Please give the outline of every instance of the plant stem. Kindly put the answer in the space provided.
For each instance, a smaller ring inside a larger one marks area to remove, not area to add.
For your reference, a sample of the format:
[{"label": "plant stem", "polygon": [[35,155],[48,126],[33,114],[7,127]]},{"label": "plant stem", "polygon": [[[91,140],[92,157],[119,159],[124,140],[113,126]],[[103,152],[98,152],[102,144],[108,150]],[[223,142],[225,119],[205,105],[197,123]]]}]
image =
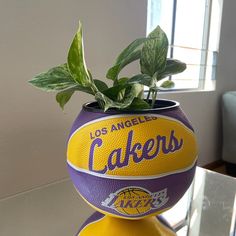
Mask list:
[{"label": "plant stem", "polygon": [[146,100],[148,104],[149,100],[151,92],[150,87],[148,93]]},{"label": "plant stem", "polygon": [[92,81],[90,84],[90,88],[91,88],[94,94],[95,95],[98,91],[99,93],[99,91],[96,86]]},{"label": "plant stem", "polygon": [[[90,87],[92,90],[94,94],[95,96],[98,91],[99,93],[99,91],[94,83],[93,78],[90,83]],[[104,110],[104,103],[102,101],[98,100],[97,101],[98,103],[100,108]]]},{"label": "plant stem", "polygon": [[156,99],[157,97],[157,90],[155,90],[152,94],[152,101],[151,108],[154,108]]}]

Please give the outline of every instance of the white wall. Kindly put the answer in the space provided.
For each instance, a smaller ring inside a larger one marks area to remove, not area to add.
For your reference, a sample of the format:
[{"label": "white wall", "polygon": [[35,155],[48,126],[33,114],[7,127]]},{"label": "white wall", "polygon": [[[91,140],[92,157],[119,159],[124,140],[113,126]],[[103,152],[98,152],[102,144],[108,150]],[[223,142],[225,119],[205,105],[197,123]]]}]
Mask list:
[{"label": "white wall", "polygon": [[63,178],[67,176],[65,149],[65,143],[72,123],[80,109],[82,104],[92,98],[83,94],[74,97],[66,109],[66,114],[61,111],[52,94],[47,94],[38,90],[27,84],[27,80],[31,79],[34,75],[66,61],[67,51],[78,26],[78,19],[82,20],[84,28],[85,48],[88,66],[96,77],[102,79],[108,66],[112,65],[117,54],[134,39],[145,35],[146,17],[146,3],[142,0],[101,0],[97,1],[91,0],[42,0],[38,1],[26,0],[0,0],[0,53],[1,77],[0,94],[1,100],[0,121],[0,198],[8,195]]},{"label": "white wall", "polygon": [[[67,107],[64,115],[58,107],[52,94],[47,94],[35,89],[26,83],[32,76],[53,66],[65,62],[67,51],[78,24],[78,19],[82,20],[84,27],[85,47],[87,63],[91,70],[97,77],[102,79],[106,68],[111,65],[118,52],[134,39],[145,35],[146,17],[146,0],[101,0],[97,1],[91,0],[43,0],[39,1],[25,0],[0,0],[0,53],[1,75],[0,97],[1,103],[0,118],[0,198],[37,186],[63,178],[67,176],[65,160],[65,143],[70,127],[82,104],[91,98],[85,95],[75,96]],[[236,39],[236,26],[234,28],[236,4],[233,0],[225,0],[220,51],[217,87],[216,91],[210,92],[178,93],[159,96],[178,100],[192,122],[198,137],[200,152],[199,164],[205,164],[220,158],[220,114],[219,105],[221,93],[226,90],[236,89],[236,83],[235,76],[236,64],[233,59],[236,51],[235,43]]]}]

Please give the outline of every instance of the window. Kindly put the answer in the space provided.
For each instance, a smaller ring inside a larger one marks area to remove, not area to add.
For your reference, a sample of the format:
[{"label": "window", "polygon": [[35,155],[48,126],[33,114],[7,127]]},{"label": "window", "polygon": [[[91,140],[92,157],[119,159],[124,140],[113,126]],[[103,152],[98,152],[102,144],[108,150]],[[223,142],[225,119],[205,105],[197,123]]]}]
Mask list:
[{"label": "window", "polygon": [[147,34],[153,30],[156,25],[160,25],[162,29],[166,32],[170,44],[168,57],[178,59],[186,63],[188,68],[183,73],[172,76],[168,79],[175,81],[175,89],[213,89],[214,87],[215,73],[217,62],[221,19],[223,0],[148,0]]}]

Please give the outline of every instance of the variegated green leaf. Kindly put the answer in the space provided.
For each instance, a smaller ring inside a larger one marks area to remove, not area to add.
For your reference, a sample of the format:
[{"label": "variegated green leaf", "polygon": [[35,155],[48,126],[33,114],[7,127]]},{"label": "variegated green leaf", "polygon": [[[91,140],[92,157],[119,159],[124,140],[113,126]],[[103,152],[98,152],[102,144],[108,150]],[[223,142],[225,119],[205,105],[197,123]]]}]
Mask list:
[{"label": "variegated green leaf", "polygon": [[69,101],[75,90],[71,89],[70,89],[57,93],[56,97],[56,101],[59,103],[60,107],[64,110],[64,108],[65,104]]},{"label": "variegated green leaf", "polygon": [[160,89],[165,88],[163,89],[168,89],[173,88],[175,84],[174,83],[174,82],[170,80],[166,80],[168,81],[165,81],[160,85]]},{"label": "variegated green leaf", "polygon": [[167,59],[166,66],[163,72],[158,75],[159,79],[159,80],[168,76],[169,76],[183,72],[186,68],[186,64],[178,60],[172,59]]},{"label": "variegated green leaf", "polygon": [[132,96],[135,98],[136,97],[142,98],[143,94],[143,90],[144,88],[142,84],[136,83],[132,85],[130,92],[131,93],[126,95],[127,97]]},{"label": "variegated green leaf", "polygon": [[113,81],[117,80],[118,75],[123,68],[127,65],[136,60],[140,58],[141,52],[141,50],[137,50],[137,51],[132,52],[120,62],[109,69],[106,75],[107,78],[113,80]]},{"label": "variegated green leaf", "polygon": [[69,50],[68,55],[67,62],[70,73],[76,82],[85,87],[89,86],[91,82],[91,79],[88,72],[85,61],[84,56],[83,38],[82,33],[82,26],[80,22],[79,23],[79,28],[73,40]]},{"label": "variegated green leaf", "polygon": [[31,80],[28,82],[30,83],[36,87],[37,87],[45,91],[58,91],[63,90],[69,87],[75,86],[76,84],[69,72],[66,64],[65,64],[58,66],[51,69],[46,72],[37,75]]},{"label": "variegated green leaf", "polygon": [[128,84],[124,84],[122,85],[117,85],[107,89],[108,90],[104,90],[103,93],[105,95],[111,99],[115,101],[118,99],[118,96],[120,92],[128,86],[129,86]]},{"label": "variegated green leaf", "polygon": [[103,91],[108,89],[108,87],[106,83],[100,80],[94,80],[94,82],[97,88],[100,92],[104,92]]},{"label": "variegated green leaf", "polygon": [[147,42],[147,38],[140,38],[135,40],[127,46],[119,55],[116,60],[116,63],[114,64],[119,64],[124,60],[131,54],[135,51],[136,51],[138,47],[144,43],[146,40]]},{"label": "variegated green leaf", "polygon": [[149,40],[145,42],[142,48],[140,61],[141,71],[144,74],[146,74],[152,77],[156,72],[160,72],[165,68],[166,64],[166,60],[168,48],[168,39],[164,31],[158,26],[158,27],[153,30],[148,36]]},{"label": "variegated green leaf", "polygon": [[144,42],[148,40],[147,38],[142,38],[134,40],[132,43],[131,43],[121,52],[117,58],[115,63],[114,66],[109,69],[106,75],[107,78],[115,81],[117,78],[120,71],[128,64],[138,59],[140,59],[141,51],[139,48]]},{"label": "variegated green leaf", "polygon": [[104,111],[109,110],[107,109],[114,108],[123,109],[129,106],[132,102],[134,98],[134,97],[131,96],[126,98],[124,101],[120,102],[113,101],[113,100],[107,97],[107,96],[100,92],[96,93],[95,97],[98,102],[100,102],[104,103]]},{"label": "variegated green leaf", "polygon": [[131,105],[127,107],[126,110],[139,110],[148,109],[152,108],[150,106],[147,102],[142,99],[141,98],[135,97],[131,104],[129,104]]},{"label": "variegated green leaf", "polygon": [[152,77],[148,76],[150,75],[143,74],[139,74],[137,75],[136,75],[129,79],[130,80],[126,83],[131,84],[136,84],[136,83],[144,85],[150,87],[152,82]]},{"label": "variegated green leaf", "polygon": [[118,80],[116,85],[107,89],[103,91],[103,95],[104,94],[111,99],[115,101],[118,99],[120,99],[120,94],[122,93],[123,95],[123,91],[128,87],[130,87],[132,86],[128,84],[129,78],[125,77],[123,77]]},{"label": "variegated green leaf", "polygon": [[143,92],[143,86],[139,84],[135,84],[131,86],[131,88],[126,91],[125,90],[125,95],[123,100],[121,101],[117,101],[113,99],[110,98],[103,93],[98,92],[95,96],[96,100],[103,103],[105,111],[109,109],[109,108],[113,108],[124,109],[131,105],[135,97],[139,97],[141,99]]},{"label": "variegated green leaf", "polygon": [[78,84],[76,84],[76,85],[67,89],[63,90],[58,93],[57,92],[56,99],[56,100],[59,104],[62,109],[64,109],[65,104],[69,101],[71,97],[74,93],[74,92],[79,91],[87,93],[93,95],[95,95],[93,91],[90,87],[84,87]]}]

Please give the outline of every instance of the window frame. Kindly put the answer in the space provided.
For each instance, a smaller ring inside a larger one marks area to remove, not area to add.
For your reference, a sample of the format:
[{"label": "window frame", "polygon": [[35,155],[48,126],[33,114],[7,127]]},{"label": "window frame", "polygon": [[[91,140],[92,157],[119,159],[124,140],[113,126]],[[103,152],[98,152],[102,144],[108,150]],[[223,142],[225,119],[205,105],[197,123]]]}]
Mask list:
[{"label": "window frame", "polygon": [[[212,5],[214,0],[205,0],[204,19],[202,40],[201,44],[202,44],[201,48],[197,49],[198,48],[189,48],[186,44],[186,48],[197,50],[201,51],[201,57],[199,67],[198,87],[183,87],[164,90],[166,91],[192,91],[211,90],[215,90],[215,79],[218,54],[219,49],[217,45],[216,51],[209,52],[209,47],[211,28],[212,13],[213,9]],[[173,2],[171,18],[171,27],[170,46],[169,44],[170,52],[170,58],[173,58],[175,47],[185,48],[185,46],[179,46],[175,45],[175,36],[176,20],[178,0],[172,0]],[[152,20],[153,12],[151,12],[151,7],[153,3],[159,0],[148,0],[147,15],[147,26],[146,31],[148,35],[152,26]],[[206,87],[209,85],[209,79],[206,78],[207,66],[213,67],[212,68],[210,83],[210,88]],[[208,54],[212,52],[213,58],[213,63],[210,65],[208,65]],[[220,13],[220,23],[221,25],[222,8],[221,6]],[[172,81],[172,76],[169,76],[168,79]],[[218,34],[220,31],[220,24],[219,29]],[[190,66],[191,64],[186,63]],[[219,45],[219,41],[217,44]],[[222,3],[223,6],[223,0]]]}]

